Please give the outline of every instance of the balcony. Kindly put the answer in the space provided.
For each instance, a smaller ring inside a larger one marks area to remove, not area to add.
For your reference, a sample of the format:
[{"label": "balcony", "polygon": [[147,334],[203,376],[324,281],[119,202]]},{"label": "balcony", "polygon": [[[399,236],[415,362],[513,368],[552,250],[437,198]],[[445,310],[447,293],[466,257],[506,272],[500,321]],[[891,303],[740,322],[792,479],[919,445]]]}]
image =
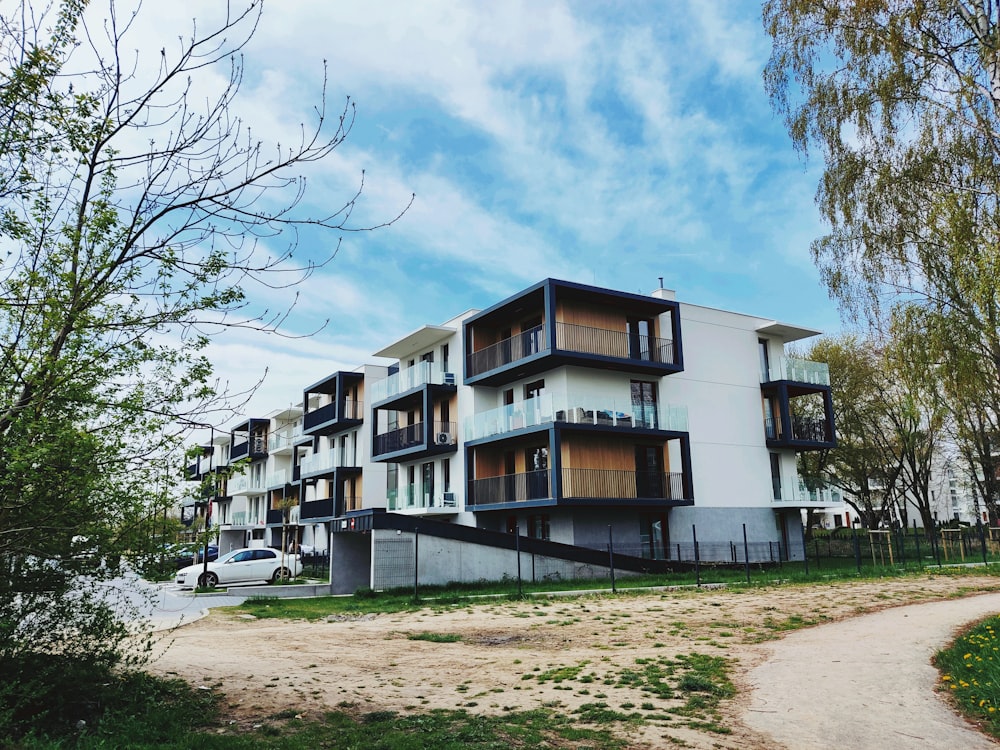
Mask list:
[{"label": "balcony", "polygon": [[266,487],[269,489],[278,489],[283,487],[290,483],[291,473],[287,470],[280,470],[269,473],[266,478]]},{"label": "balcony", "polygon": [[830,506],[842,504],[844,499],[837,488],[824,487],[813,490],[807,489],[804,483],[796,477],[794,481],[788,486],[783,488],[780,481],[776,478],[772,478],[774,502],[793,503],[797,505],[815,505]]},{"label": "balcony", "polygon": [[[373,459],[382,461],[391,459],[413,459],[457,450],[456,446],[457,434],[456,424],[452,422],[435,422],[431,425],[420,422],[374,436]],[[424,433],[428,426],[432,427],[429,437]]]},{"label": "balcony", "polygon": [[343,514],[337,511],[335,498],[325,498],[319,500],[311,501],[302,503],[300,515],[302,521],[324,519],[330,519]]},{"label": "balcony", "polygon": [[542,500],[550,498],[550,470],[541,470],[477,479],[469,481],[469,492],[466,505],[473,506],[526,502],[532,500]]},{"label": "balcony", "polygon": [[227,483],[227,491],[230,496],[262,494],[268,490],[264,483],[264,477],[262,473],[258,472],[248,473],[244,472],[231,476]]},{"label": "balcony", "polygon": [[471,377],[506,366],[532,355],[549,350],[544,326],[538,326],[527,331],[522,332],[472,353],[467,357],[467,374]]},{"label": "balcony", "polygon": [[789,381],[820,386],[830,386],[829,365],[824,363],[795,358],[782,357],[767,373],[761,373],[761,382]]},{"label": "balcony", "polygon": [[372,403],[377,404],[424,385],[455,385],[455,378],[453,373],[446,373],[437,364],[430,362],[419,362],[371,385],[370,390]]},{"label": "balcony", "polygon": [[684,497],[684,475],[680,473],[642,472],[623,470],[564,468],[560,470],[561,490],[559,498],[553,498],[550,483],[550,469],[470,480],[467,504],[473,507],[516,503],[545,504],[537,501],[552,500],[583,504],[620,501],[648,504],[652,501],[680,505],[692,504],[692,499]]},{"label": "balcony", "polygon": [[780,421],[770,417],[765,417],[764,422],[766,440],[768,447],[789,447],[805,449],[811,447],[822,448],[835,447],[835,440],[831,424],[826,418],[791,415],[790,420],[790,430],[782,430]]},{"label": "balcony", "polygon": [[332,402],[307,412],[303,418],[303,434],[331,435],[357,425],[363,420],[363,405],[360,401],[345,399],[338,410],[337,402]]},{"label": "balcony", "polygon": [[454,493],[441,491],[435,493],[432,487],[425,489],[421,482],[395,489],[387,493],[388,508],[389,512],[400,512],[424,510],[436,511],[442,513],[457,513],[457,501]]},{"label": "balcony", "polygon": [[295,425],[283,428],[268,435],[268,454],[284,454],[290,452],[302,435],[302,423],[300,419]]},{"label": "balcony", "polygon": [[259,435],[239,441],[234,440],[231,448],[230,459],[231,463],[244,458],[249,458],[253,460],[264,458],[267,456],[267,438],[263,435]]},{"label": "balcony", "polygon": [[326,473],[331,473],[340,468],[355,468],[353,457],[349,457],[346,453],[338,448],[334,448],[317,453],[309,454],[303,457],[300,463],[300,477],[304,477]]},{"label": "balcony", "polygon": [[621,402],[610,399],[557,398],[549,393],[538,398],[528,400],[473,415],[464,421],[464,440],[471,441],[502,435],[555,422],[565,424],[626,429],[661,430],[684,432],[688,430],[687,407],[667,404],[633,404],[630,400]]}]

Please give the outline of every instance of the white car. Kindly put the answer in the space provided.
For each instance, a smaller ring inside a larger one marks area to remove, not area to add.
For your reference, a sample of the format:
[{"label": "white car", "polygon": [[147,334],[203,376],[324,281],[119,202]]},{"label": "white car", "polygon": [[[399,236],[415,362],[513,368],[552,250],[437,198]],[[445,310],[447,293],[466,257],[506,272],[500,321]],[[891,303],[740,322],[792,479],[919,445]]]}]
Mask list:
[{"label": "white car", "polygon": [[268,548],[244,548],[231,551],[208,563],[206,573],[204,564],[200,563],[182,568],[176,574],[176,583],[183,588],[193,588],[197,586],[212,588],[220,585],[258,581],[276,582],[283,578],[292,578],[301,574],[303,567],[299,556]]}]

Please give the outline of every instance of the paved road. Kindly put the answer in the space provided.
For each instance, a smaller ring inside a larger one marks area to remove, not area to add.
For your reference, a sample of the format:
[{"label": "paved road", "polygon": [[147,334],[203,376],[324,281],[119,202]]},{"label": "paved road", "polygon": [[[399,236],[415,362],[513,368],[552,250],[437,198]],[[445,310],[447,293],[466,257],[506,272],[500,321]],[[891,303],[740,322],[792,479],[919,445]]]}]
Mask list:
[{"label": "paved road", "polygon": [[149,620],[155,630],[161,630],[192,622],[205,616],[210,607],[238,605],[245,600],[247,596],[235,595],[195,595],[190,591],[182,591],[171,583],[150,584],[132,573],[102,584],[108,601],[113,605],[119,616],[132,620],[142,618]]},{"label": "paved road", "polygon": [[792,633],[768,647],[771,652],[767,661],[751,671],[748,677],[753,689],[744,721],[752,728],[774,738],[773,748],[785,747],[791,750],[866,749],[923,750],[934,748],[961,748],[965,750],[997,750],[998,745],[959,718],[936,691],[938,672],[931,664],[931,656],[947,644],[964,624],[1000,612],[1000,594],[987,594],[959,599],[901,607]]}]

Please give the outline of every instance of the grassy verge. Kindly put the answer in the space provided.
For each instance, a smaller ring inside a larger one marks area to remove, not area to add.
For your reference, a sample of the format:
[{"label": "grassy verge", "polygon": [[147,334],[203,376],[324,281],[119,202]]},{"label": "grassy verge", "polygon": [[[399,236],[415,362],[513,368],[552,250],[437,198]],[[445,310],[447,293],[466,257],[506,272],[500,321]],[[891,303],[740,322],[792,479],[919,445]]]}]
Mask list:
[{"label": "grassy verge", "polygon": [[[516,582],[501,581],[476,584],[454,584],[447,586],[426,586],[419,589],[420,597],[415,599],[411,588],[377,592],[362,590],[351,596],[280,599],[276,597],[256,596],[248,599],[241,605],[221,609],[263,618],[316,620],[332,616],[348,617],[379,613],[386,614],[428,608],[444,608],[465,606],[489,598],[518,598]],[[860,576],[854,566],[816,569],[812,566],[807,573],[800,564],[784,564],[781,571],[773,571],[766,576],[751,576],[750,587],[796,584],[825,583],[838,580],[861,581],[931,574],[961,577],[969,574],[1000,576],[1000,565],[974,568],[863,568]],[[639,576],[618,580],[617,585],[619,596],[657,587],[696,586],[694,573],[665,576]],[[610,583],[603,579],[524,583],[522,587],[523,596],[540,595],[555,591],[611,591]],[[742,571],[715,568],[701,579],[704,586],[716,583],[734,587],[747,587],[745,575]],[[805,621],[800,627],[814,623]]]},{"label": "grassy verge", "polygon": [[941,673],[941,687],[950,692],[961,712],[978,724],[992,736],[1000,738],[1000,639],[997,634],[1000,629],[1000,617],[991,617],[977,624],[963,634],[950,647],[936,654],[935,663]]}]

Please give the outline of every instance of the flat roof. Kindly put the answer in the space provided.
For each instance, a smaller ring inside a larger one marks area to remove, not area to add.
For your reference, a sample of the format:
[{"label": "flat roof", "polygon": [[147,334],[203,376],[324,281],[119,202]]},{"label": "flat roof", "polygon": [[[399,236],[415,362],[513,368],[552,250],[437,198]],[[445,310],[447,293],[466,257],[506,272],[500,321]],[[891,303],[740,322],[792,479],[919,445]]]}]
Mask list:
[{"label": "flat roof", "polygon": [[796,326],[776,321],[772,321],[757,328],[757,332],[781,337],[786,342],[791,342],[819,335],[823,332]]},{"label": "flat roof", "polygon": [[374,356],[398,359],[428,348],[454,334],[457,329],[453,327],[425,325],[384,348],[374,353]]}]

